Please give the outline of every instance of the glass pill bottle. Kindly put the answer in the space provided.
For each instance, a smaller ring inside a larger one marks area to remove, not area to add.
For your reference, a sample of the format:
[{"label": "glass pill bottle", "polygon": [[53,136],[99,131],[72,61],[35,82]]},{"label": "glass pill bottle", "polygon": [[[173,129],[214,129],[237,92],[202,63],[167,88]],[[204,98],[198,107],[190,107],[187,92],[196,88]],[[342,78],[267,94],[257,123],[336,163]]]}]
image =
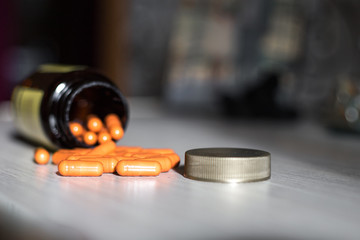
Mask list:
[{"label": "glass pill bottle", "polygon": [[12,99],[12,104],[16,127],[21,135],[30,140],[43,145],[51,149],[61,148],[90,147],[72,134],[69,127],[69,123],[74,121],[84,125],[89,115],[95,115],[103,120],[107,114],[114,113],[119,117],[124,131],[128,120],[128,106],[125,98],[115,84],[111,82],[108,78],[93,70],[85,66],[57,65],[46,64],[39,67],[37,71],[27,78],[13,90]]}]

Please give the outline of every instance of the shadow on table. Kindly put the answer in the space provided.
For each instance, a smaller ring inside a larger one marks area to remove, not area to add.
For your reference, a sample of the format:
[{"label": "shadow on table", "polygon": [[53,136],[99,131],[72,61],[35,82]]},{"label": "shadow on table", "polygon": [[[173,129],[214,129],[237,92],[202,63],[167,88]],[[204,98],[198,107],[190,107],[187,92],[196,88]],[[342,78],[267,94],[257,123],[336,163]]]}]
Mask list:
[{"label": "shadow on table", "polygon": [[178,166],[173,168],[174,171],[183,176],[184,176],[184,165],[178,165]]},{"label": "shadow on table", "polygon": [[40,144],[33,141],[31,141],[28,139],[24,137],[15,131],[14,131],[10,133],[10,138],[16,142],[20,143],[21,144],[26,145],[30,147],[38,147]]}]

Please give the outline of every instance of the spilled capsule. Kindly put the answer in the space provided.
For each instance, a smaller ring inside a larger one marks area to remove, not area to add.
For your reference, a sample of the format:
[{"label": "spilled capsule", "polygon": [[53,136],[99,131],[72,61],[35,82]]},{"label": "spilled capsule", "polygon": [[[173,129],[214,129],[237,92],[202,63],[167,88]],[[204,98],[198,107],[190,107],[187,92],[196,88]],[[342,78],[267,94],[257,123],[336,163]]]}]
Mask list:
[{"label": "spilled capsule", "polygon": [[71,150],[65,149],[61,149],[57,151],[52,155],[52,163],[56,165],[60,163],[62,160],[66,160],[69,157],[75,154],[78,155],[82,155],[87,154],[87,153],[92,150],[86,149],[77,149]]},{"label": "spilled capsule", "polygon": [[122,160],[124,161],[119,161],[117,165],[116,166],[116,171],[119,175],[124,176],[158,176],[161,172],[161,168],[160,164],[156,161],[152,161],[132,160]]},{"label": "spilled capsule", "polygon": [[161,172],[168,172],[171,168],[172,164],[170,159],[168,157],[160,155],[152,157],[140,158],[140,159],[144,161],[155,161],[159,163],[161,167]]},{"label": "spilled capsule", "polygon": [[154,153],[161,154],[167,154],[174,153],[174,150],[167,148],[146,148],[141,151],[143,152],[153,153],[156,154]]},{"label": "spilled capsule", "polygon": [[101,176],[103,173],[103,167],[102,163],[95,161],[80,161],[64,160],[59,163],[58,168],[59,174],[63,176]]},{"label": "spilled capsule", "polygon": [[96,147],[90,151],[89,150],[88,155],[105,155],[114,151],[116,147],[116,146],[115,142],[111,141],[108,141]]},{"label": "spilled capsule", "polygon": [[103,167],[103,172],[106,173],[114,173],[115,171],[116,166],[118,162],[116,158],[112,157],[95,157],[83,156],[76,160],[77,161],[93,161],[102,163]]},{"label": "spilled capsule", "polygon": [[42,148],[37,148],[34,154],[34,159],[36,163],[41,165],[46,164],[49,162],[50,156],[49,152],[46,149]]}]

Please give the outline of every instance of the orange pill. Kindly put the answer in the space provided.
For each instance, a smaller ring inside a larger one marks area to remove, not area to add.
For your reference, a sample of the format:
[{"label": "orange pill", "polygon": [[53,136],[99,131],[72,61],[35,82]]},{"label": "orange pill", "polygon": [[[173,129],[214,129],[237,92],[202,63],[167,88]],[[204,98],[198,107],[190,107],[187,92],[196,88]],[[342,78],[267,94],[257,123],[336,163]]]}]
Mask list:
[{"label": "orange pill", "polygon": [[120,126],[114,126],[109,128],[110,134],[112,138],[112,139],[116,140],[120,140],[123,136],[124,135],[124,131],[122,127]]},{"label": "orange pill", "polygon": [[94,115],[89,115],[87,119],[88,119],[87,122],[87,127],[90,131],[95,132],[100,132],[103,128],[103,124],[101,120],[99,119],[101,118],[99,118]]},{"label": "orange pill", "polygon": [[138,152],[144,148],[137,146],[117,146],[115,150],[115,152],[125,152],[123,151],[130,152]]},{"label": "orange pill", "polygon": [[81,158],[90,158],[90,159],[99,157],[103,157],[103,155],[90,155],[86,154],[78,155],[80,154],[76,154],[68,156],[66,159],[63,160],[79,160]]},{"label": "orange pill", "polygon": [[139,158],[144,158],[159,159],[160,161],[164,161],[164,158],[168,158],[169,159],[171,164],[169,169],[169,161],[165,160],[165,161],[166,162],[161,164],[164,172],[169,170],[178,164],[180,160],[180,157],[175,153],[163,154],[159,154],[151,152],[140,152],[138,153],[134,153],[130,156],[132,157]]},{"label": "orange pill", "polygon": [[114,157],[84,157],[86,158],[82,157],[84,158],[79,158],[78,161],[94,161],[102,163],[103,167],[103,172],[106,173],[114,173],[115,171],[116,166],[118,162]]},{"label": "orange pill", "polygon": [[46,149],[42,148],[37,148],[35,151],[34,155],[34,159],[37,164],[42,164],[40,165],[47,164],[49,162],[50,156],[49,152]]},{"label": "orange pill", "polygon": [[115,142],[112,141],[108,141],[94,148],[88,153],[86,154],[93,155],[105,155],[115,151],[116,146]]},{"label": "orange pill", "polygon": [[122,126],[121,122],[118,116],[118,115],[111,113],[113,114],[108,114],[105,118],[105,123],[107,128],[110,128],[114,126]]},{"label": "orange pill", "polygon": [[112,140],[111,135],[109,134],[110,133],[104,130],[102,130],[98,135],[98,140],[99,144],[103,144],[104,143]]},{"label": "orange pill", "polygon": [[72,155],[72,153],[66,152],[55,152],[52,156],[52,163],[56,165],[60,163],[60,161],[64,160],[70,156]]},{"label": "orange pill", "polygon": [[89,131],[87,131],[83,136],[83,140],[87,145],[91,145],[91,146],[96,144],[98,139],[97,140],[97,136],[96,133]]},{"label": "orange pill", "polygon": [[175,153],[171,153],[169,154],[162,154],[162,156],[164,156],[168,157],[171,161],[172,165],[171,164],[171,168],[175,167],[180,161],[180,157]]},{"label": "orange pill", "polygon": [[159,154],[149,153],[145,153],[139,152],[141,153],[137,152],[139,153],[130,153],[132,154],[131,157],[142,158],[149,158],[159,156]]},{"label": "orange pill", "polygon": [[75,149],[71,150],[67,149],[61,149],[55,152],[52,156],[52,163],[56,165],[60,163],[60,161],[65,160],[70,156],[75,154],[78,155],[82,155],[87,153],[92,150],[88,149],[82,148],[80,149]]},{"label": "orange pill", "polygon": [[118,152],[117,155],[120,156],[127,157],[131,157],[136,153],[133,152]]},{"label": "orange pill", "polygon": [[119,175],[124,176],[156,176],[160,174],[161,172],[161,168],[160,164],[156,161],[152,161],[132,160],[122,160],[124,161],[119,161],[117,165],[116,166],[116,171]]},{"label": "orange pill", "polygon": [[131,157],[123,156],[119,156],[115,154],[111,154],[103,156],[105,157],[109,156],[110,157],[114,157],[117,161],[128,160],[135,160],[136,158],[129,156]]},{"label": "orange pill", "polygon": [[114,140],[118,140],[122,138],[124,134],[124,130],[123,130],[121,122],[119,118],[116,114],[108,114],[105,118],[105,124],[110,133],[111,136]]},{"label": "orange pill", "polygon": [[146,161],[155,161],[159,162],[159,163],[161,167],[161,172],[166,172],[170,170],[172,165],[171,162],[171,161],[168,157],[162,156],[155,156],[157,157],[153,157],[141,158],[141,160]]},{"label": "orange pill", "polygon": [[59,163],[58,168],[59,173],[63,176],[101,176],[103,173],[103,167],[102,163],[94,161],[78,161],[64,160]]},{"label": "orange pill", "polygon": [[84,129],[82,125],[80,123],[74,122],[70,122],[69,125],[70,130],[72,134],[76,137],[80,136],[84,133]]}]

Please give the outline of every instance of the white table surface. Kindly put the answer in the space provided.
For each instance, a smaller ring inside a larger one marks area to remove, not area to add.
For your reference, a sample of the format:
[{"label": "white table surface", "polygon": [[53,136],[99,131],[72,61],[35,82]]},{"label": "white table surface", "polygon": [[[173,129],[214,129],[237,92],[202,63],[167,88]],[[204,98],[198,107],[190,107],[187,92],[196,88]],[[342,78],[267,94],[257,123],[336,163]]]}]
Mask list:
[{"label": "white table surface", "polygon": [[[34,147],[14,137],[15,130],[7,117],[0,116],[0,152],[0,210],[4,211],[18,219],[31,223],[56,235],[62,235],[72,238],[82,237],[86,239],[262,239],[360,239],[360,137],[356,136],[332,134],[319,126],[309,123],[284,123],[226,120],[219,118],[193,118],[165,115],[157,104],[147,100],[135,99],[131,103],[132,116],[125,137],[117,144],[148,147],[173,148],[181,157],[181,164],[179,169],[160,174],[158,177],[123,177],[113,174],[105,174],[101,177],[62,177],[56,174],[58,168],[51,164],[43,166],[37,165],[32,160]],[[272,156],[272,175],[269,181],[241,184],[229,184],[195,181],[182,177],[185,150],[200,147],[241,147],[262,149],[270,152]]]}]

